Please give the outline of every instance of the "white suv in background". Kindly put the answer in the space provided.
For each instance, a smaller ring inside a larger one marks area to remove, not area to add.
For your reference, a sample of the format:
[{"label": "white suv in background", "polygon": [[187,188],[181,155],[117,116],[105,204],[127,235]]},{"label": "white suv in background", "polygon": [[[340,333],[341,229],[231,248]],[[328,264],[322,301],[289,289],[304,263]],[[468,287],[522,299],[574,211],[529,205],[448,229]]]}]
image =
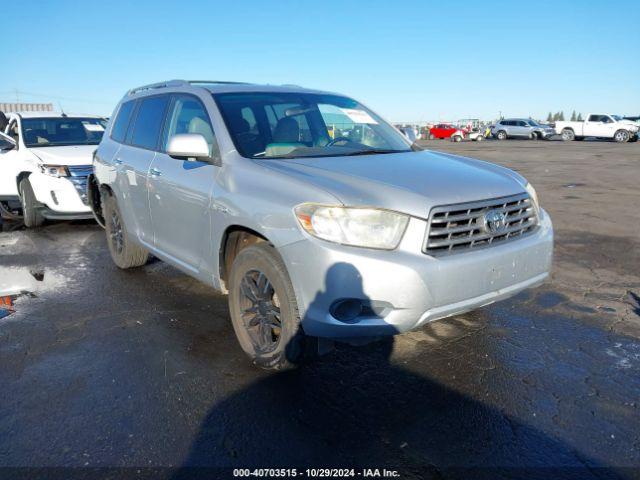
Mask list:
[{"label": "white suv in background", "polygon": [[86,219],[93,217],[87,202],[86,188],[87,178],[92,171],[92,156],[103,135],[107,120],[97,116],[76,116],[50,112],[8,113],[8,123],[5,128],[0,148],[0,209],[4,215],[10,215],[18,209],[22,210],[24,222],[27,227],[37,227],[47,219]]}]

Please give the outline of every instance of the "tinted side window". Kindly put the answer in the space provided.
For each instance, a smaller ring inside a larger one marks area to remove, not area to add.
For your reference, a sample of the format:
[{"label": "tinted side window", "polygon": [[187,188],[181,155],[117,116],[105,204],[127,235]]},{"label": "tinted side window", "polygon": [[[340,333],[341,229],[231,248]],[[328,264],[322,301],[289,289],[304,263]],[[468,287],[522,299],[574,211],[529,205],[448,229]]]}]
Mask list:
[{"label": "tinted side window", "polygon": [[122,104],[120,108],[111,130],[111,138],[116,141],[122,143],[125,139],[128,127],[135,102],[133,101],[129,101]]},{"label": "tinted side window", "polygon": [[133,126],[133,131],[130,142],[132,145],[153,150],[157,148],[160,132],[163,124],[165,111],[170,97],[165,95],[145,98],[141,101]]},{"label": "tinted side window", "polygon": [[522,127],[526,127],[528,126],[526,122],[522,121],[518,121],[518,126]]},{"label": "tinted side window", "polygon": [[588,121],[595,122],[601,121],[600,115],[590,115]]}]

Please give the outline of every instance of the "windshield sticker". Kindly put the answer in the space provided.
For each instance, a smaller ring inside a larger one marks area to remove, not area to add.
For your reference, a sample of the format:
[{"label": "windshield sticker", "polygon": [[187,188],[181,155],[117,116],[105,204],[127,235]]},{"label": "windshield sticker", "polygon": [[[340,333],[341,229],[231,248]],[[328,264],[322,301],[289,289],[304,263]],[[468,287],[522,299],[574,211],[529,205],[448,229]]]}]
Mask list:
[{"label": "windshield sticker", "polygon": [[85,129],[89,132],[104,132],[104,127],[100,124],[92,124],[87,122],[83,122],[83,125]]},{"label": "windshield sticker", "polygon": [[378,122],[369,115],[366,111],[355,109],[341,108],[342,112],[348,116],[350,120],[356,123],[365,124],[377,124]]}]

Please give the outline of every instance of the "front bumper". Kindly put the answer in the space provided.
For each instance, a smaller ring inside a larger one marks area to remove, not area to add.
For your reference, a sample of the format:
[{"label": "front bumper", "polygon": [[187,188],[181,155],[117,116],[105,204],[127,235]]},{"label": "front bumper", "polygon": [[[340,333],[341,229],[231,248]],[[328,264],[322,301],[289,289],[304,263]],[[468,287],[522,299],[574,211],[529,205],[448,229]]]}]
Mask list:
[{"label": "front bumper", "polygon": [[86,192],[83,192],[81,186],[77,187],[77,179],[73,177],[62,177],[60,178],[49,176],[39,172],[34,172],[29,176],[29,180],[33,188],[37,201],[47,208],[43,212],[47,218],[54,219],[58,219],[70,217],[77,218],[86,218],[82,216],[88,213],[88,218],[92,217],[90,207],[85,203],[86,197]]},{"label": "front bumper", "polygon": [[[282,247],[280,251],[286,264],[295,290],[304,330],[309,335],[332,338],[369,337],[401,333],[438,319],[462,313],[514,295],[524,289],[539,285],[547,278],[551,267],[553,248],[553,229],[549,216],[543,211],[539,227],[529,236],[487,248],[437,258],[423,254],[421,250],[427,222],[412,218],[400,246],[394,251],[380,251],[338,245],[310,238]],[[335,302],[344,299],[358,299],[371,308],[364,309],[363,314],[348,322],[340,321],[330,313]]]}]

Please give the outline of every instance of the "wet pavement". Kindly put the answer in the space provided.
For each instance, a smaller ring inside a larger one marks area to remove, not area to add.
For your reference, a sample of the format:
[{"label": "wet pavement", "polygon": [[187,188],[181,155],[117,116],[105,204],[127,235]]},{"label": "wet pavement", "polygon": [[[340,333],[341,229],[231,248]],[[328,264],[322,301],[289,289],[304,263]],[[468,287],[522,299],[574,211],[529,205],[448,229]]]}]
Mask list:
[{"label": "wet pavement", "polygon": [[[640,342],[637,328],[640,318],[638,251],[638,239],[619,231],[605,236],[594,228],[587,233],[580,222],[564,224],[582,209],[553,202],[545,205],[557,221],[558,237],[556,268],[551,283],[507,301],[364,347],[339,346],[335,351],[294,372],[271,374],[251,366],[238,346],[229,319],[225,297],[157,260],[135,271],[119,271],[110,260],[102,230],[91,222],[59,222],[29,232],[12,223],[0,237],[0,295],[12,296],[12,313],[0,320],[0,468],[0,478],[15,478],[35,472],[7,467],[67,467],[61,470],[43,470],[46,476],[101,478],[214,478],[231,473],[215,467],[390,467],[406,478],[640,478]],[[553,188],[527,173],[544,199]],[[600,289],[592,278],[576,281],[590,268],[599,276]],[[559,184],[595,182],[574,177],[557,179]],[[464,144],[456,149],[482,147]]]}]

